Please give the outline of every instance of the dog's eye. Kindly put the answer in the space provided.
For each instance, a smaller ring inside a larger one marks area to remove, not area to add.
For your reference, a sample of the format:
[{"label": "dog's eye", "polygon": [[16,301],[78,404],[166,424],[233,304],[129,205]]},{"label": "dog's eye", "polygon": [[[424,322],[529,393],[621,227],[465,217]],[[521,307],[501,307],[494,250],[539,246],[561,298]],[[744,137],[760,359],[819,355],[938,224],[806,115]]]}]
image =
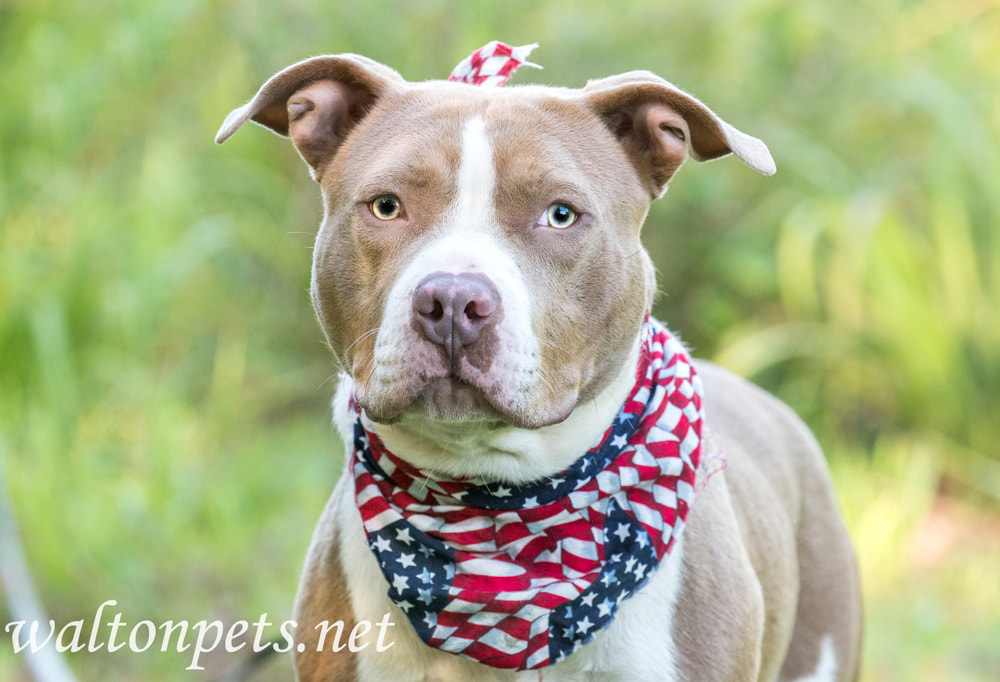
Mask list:
[{"label": "dog's eye", "polygon": [[378,197],[371,202],[369,206],[372,213],[378,219],[387,221],[398,218],[402,212],[402,205],[398,198],[390,194],[386,194]]},{"label": "dog's eye", "polygon": [[578,220],[578,214],[570,207],[564,203],[557,202],[550,205],[542,215],[539,220],[539,224],[561,229],[567,228],[573,225]]}]

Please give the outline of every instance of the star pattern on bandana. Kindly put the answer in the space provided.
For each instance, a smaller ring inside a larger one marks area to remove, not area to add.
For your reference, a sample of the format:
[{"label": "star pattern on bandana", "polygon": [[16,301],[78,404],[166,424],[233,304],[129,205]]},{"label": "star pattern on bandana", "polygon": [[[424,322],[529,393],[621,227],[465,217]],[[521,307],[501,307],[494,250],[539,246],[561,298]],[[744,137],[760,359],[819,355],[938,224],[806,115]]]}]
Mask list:
[{"label": "star pattern on bandana", "polygon": [[[648,578],[647,573],[654,571],[658,563],[658,559],[649,542],[647,532],[629,519],[627,514],[617,508],[608,513],[608,519],[629,530],[628,535],[610,537],[605,544],[605,552],[608,557],[599,578],[580,594],[579,598],[556,609],[549,622],[556,626],[549,639],[551,652],[556,657],[567,656],[581,646],[590,642],[598,631],[607,627],[613,620],[622,601],[644,585]],[[639,547],[639,537],[647,540],[645,549]]]},{"label": "star pattern on bandana", "polygon": [[613,621],[621,604],[648,581],[679,536],[694,493],[695,473],[700,458],[701,384],[680,344],[655,321],[646,320],[635,388],[597,445],[556,476],[523,485],[444,479],[414,467],[385,449],[376,435],[364,429],[359,409],[353,403],[355,495],[369,545],[386,580],[388,597],[401,609],[420,638],[430,646],[504,669],[538,669],[559,661],[590,641]]},{"label": "star pattern on bandana", "polygon": [[[432,570],[443,560],[448,567],[454,560],[454,552],[450,552],[444,544],[425,536],[414,538],[411,528],[403,520],[368,535],[368,542],[389,585],[388,595],[404,612],[418,634],[425,640],[432,634],[437,622],[436,614],[444,605],[453,570]],[[421,544],[417,552],[409,551],[415,540]],[[432,557],[436,560],[432,563],[426,562]]]}]

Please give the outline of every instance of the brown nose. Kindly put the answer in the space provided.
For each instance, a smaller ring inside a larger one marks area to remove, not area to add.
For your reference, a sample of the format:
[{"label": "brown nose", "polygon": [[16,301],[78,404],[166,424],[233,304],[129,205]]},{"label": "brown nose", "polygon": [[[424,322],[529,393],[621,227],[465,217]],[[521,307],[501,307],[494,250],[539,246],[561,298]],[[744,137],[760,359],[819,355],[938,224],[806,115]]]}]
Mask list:
[{"label": "brown nose", "polygon": [[475,342],[480,336],[483,330],[493,322],[499,306],[499,296],[493,283],[483,275],[475,273],[452,274],[439,272],[430,274],[418,284],[412,298],[412,316],[418,330],[430,341],[443,347],[452,358],[458,350]]}]

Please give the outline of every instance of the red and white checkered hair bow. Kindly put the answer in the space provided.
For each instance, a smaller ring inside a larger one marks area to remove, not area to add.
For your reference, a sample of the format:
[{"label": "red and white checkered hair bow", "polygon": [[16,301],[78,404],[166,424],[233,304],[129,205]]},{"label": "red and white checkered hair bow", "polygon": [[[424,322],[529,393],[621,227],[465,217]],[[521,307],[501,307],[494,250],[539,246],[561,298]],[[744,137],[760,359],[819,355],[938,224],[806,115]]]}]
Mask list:
[{"label": "red and white checkered hair bow", "polygon": [[525,65],[537,68],[543,68],[538,65],[527,61],[527,57],[538,45],[537,43],[518,47],[513,47],[497,41],[491,41],[458,64],[449,76],[447,80],[467,83],[475,85],[499,86],[504,84],[520,66]]}]

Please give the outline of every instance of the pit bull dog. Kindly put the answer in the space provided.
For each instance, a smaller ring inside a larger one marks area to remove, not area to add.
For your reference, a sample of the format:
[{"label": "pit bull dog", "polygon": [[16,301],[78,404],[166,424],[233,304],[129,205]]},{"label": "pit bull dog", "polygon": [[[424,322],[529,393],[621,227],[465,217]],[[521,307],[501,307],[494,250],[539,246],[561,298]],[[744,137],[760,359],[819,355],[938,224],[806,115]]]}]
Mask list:
[{"label": "pit bull dog", "polygon": [[[537,86],[483,87],[444,81],[408,83],[396,71],[359,55],[308,58],[277,73],[224,122],[215,141],[224,142],[250,119],[290,139],[322,189],[325,211],[315,244],[311,296],[318,319],[343,372],[334,403],[335,422],[347,445],[347,467],[315,530],[296,601],[297,642],[294,659],[298,680],[427,681],[843,681],[857,678],[861,632],[861,606],[856,564],[820,449],[803,423],[777,399],[717,366],[695,361],[649,314],[656,293],[655,270],[639,239],[646,212],[688,156],[705,162],[731,153],[764,175],[776,170],[765,144],[725,123],[698,100],[650,72],[632,72],[589,82],[582,90]],[[344,622],[344,632],[387,620],[384,645],[334,652],[322,623]]]}]

